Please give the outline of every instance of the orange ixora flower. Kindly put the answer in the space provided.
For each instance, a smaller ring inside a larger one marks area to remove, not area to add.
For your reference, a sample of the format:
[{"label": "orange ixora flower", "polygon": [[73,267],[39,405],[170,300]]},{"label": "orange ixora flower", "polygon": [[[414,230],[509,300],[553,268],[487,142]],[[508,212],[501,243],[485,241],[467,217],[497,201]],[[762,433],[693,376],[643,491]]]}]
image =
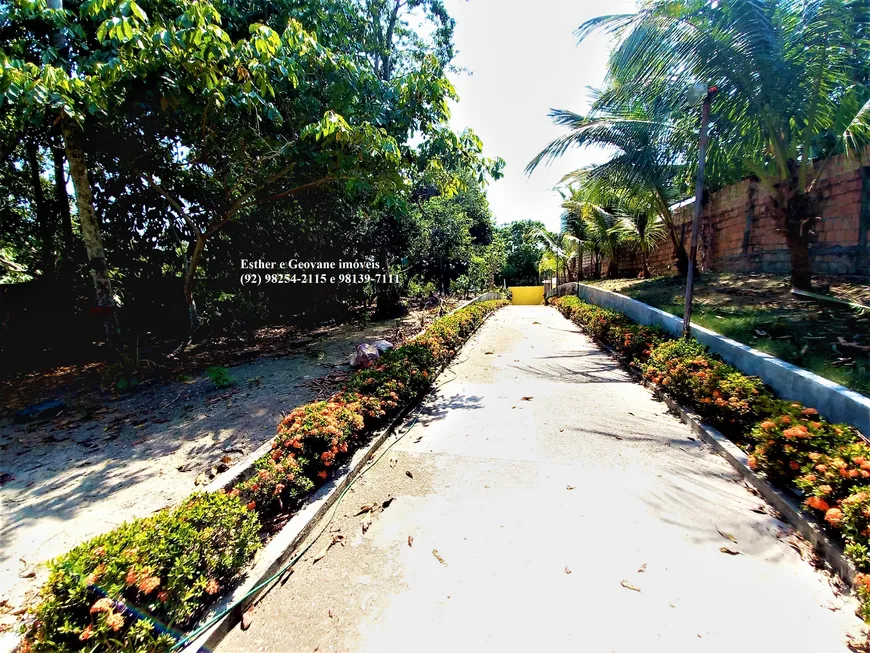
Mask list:
[{"label": "orange ixora flower", "polygon": [[825,520],[830,524],[835,527],[839,527],[841,525],[844,515],[842,511],[838,508],[831,508],[825,512]]},{"label": "orange ixora flower", "polygon": [[93,637],[93,629],[91,625],[88,625],[79,636],[79,640],[86,641]]},{"label": "orange ixora flower", "polygon": [[216,594],[219,590],[219,584],[214,579],[210,579],[207,583],[205,589],[206,593],[211,595]]},{"label": "orange ixora flower", "polygon": [[100,547],[96,547],[92,552],[94,555],[102,557],[106,554],[106,550],[105,547],[101,546]]},{"label": "orange ixora flower", "polygon": [[818,497],[812,496],[805,501],[806,505],[810,507],[827,513],[830,508],[829,504],[824,500]]},{"label": "orange ixora flower", "polygon": [[126,584],[131,586],[136,584],[139,579],[139,573],[135,569],[131,567],[127,572],[125,580]]},{"label": "orange ixora flower", "polygon": [[749,456],[747,459],[747,464],[750,469],[754,470],[758,468],[758,465],[757,460],[755,456]]},{"label": "orange ixora flower", "polygon": [[109,597],[105,597],[96,601],[90,609],[90,613],[93,614],[103,612],[111,612],[114,606],[114,602]]},{"label": "orange ixora flower", "polygon": [[160,579],[156,576],[146,577],[141,578],[138,584],[138,588],[143,594],[147,595],[154,591],[160,584]]},{"label": "orange ixora flower", "polygon": [[161,602],[165,602],[169,599],[169,595],[167,591],[159,591],[157,595],[157,599]]},{"label": "orange ixora flower", "polygon": [[113,612],[107,615],[106,620],[106,624],[111,630],[116,631],[120,630],[124,625],[124,618],[121,614]]},{"label": "orange ixora flower", "polygon": [[817,410],[813,408],[809,407],[805,408],[801,411],[803,415],[808,416],[813,416],[818,415],[818,411]]},{"label": "orange ixora flower", "polygon": [[773,421],[767,420],[760,424],[761,429],[765,431],[769,431],[777,427],[776,426],[776,425]]},{"label": "orange ixora flower", "polygon": [[89,585],[93,585],[97,583],[105,572],[106,566],[103,562],[94,569],[94,570],[87,578],[87,582]]}]

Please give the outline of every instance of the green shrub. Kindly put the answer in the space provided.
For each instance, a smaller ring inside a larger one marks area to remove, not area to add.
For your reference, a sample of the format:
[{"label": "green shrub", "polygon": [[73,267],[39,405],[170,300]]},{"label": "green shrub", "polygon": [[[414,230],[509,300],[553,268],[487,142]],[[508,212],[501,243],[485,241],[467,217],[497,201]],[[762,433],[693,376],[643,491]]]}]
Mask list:
[{"label": "green shrub", "polygon": [[172,630],[182,629],[191,624],[214,595],[225,588],[258,548],[259,520],[235,498],[221,493],[200,494],[192,496],[174,510],[164,510],[150,517],[129,522],[76,548],[52,562],[48,581],[43,588],[34,626],[27,639],[31,651],[155,651],[168,649],[175,641],[173,636],[156,628],[150,619],[137,617],[140,611]]},{"label": "green shrub", "polygon": [[759,379],[746,376],[707,352],[705,347],[695,340],[680,339],[664,342],[656,347],[642,367],[644,378],[654,383],[674,398],[694,407],[705,418],[731,435],[741,436],[752,423],[770,414],[774,405],[772,396]]},{"label": "green shrub", "polygon": [[[831,453],[856,441],[857,435],[848,425],[832,425],[819,418],[815,410],[793,402],[777,401],[773,404],[775,412],[766,419],[754,425],[750,431],[748,439],[753,444],[748,461],[750,468],[764,471],[771,480],[779,484],[788,485],[795,481],[808,466],[813,464],[819,456]],[[814,480],[808,477],[801,483],[808,483]]]},{"label": "green shrub", "polygon": [[[838,508],[833,508],[828,511],[830,523],[839,519],[839,526],[842,530],[843,537],[846,543],[845,552],[855,563],[857,569],[865,572],[870,570],[870,487],[864,486],[854,489],[850,495],[843,500]],[[865,574],[861,574],[856,585],[859,589],[859,595],[863,602],[862,610],[866,621],[870,615],[867,602],[870,597],[870,578]]]}]

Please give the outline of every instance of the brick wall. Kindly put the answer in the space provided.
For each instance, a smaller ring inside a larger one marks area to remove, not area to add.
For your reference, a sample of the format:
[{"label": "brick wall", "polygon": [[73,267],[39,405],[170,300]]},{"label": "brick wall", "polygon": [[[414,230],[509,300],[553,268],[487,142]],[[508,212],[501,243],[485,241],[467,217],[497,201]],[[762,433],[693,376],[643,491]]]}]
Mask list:
[{"label": "brick wall", "polygon": [[[772,214],[770,191],[754,180],[746,179],[710,195],[701,215],[699,262],[702,268],[717,271],[738,271],[789,274],[790,260],[784,234],[778,231]],[[861,160],[840,155],[830,161],[815,190],[822,220],[816,223],[810,249],[813,272],[823,274],[870,274],[870,238],[867,233],[870,226],[870,167],[864,167]],[[650,266],[654,273],[665,273],[676,269],[671,239],[664,239],[650,256]],[[687,244],[691,236],[692,201],[674,209],[674,221]],[[621,250],[618,259],[620,275],[635,276],[640,270],[640,257],[631,252]],[[591,254],[584,255],[584,272],[589,275],[592,270]],[[606,273],[607,261],[602,264],[602,274]]]}]

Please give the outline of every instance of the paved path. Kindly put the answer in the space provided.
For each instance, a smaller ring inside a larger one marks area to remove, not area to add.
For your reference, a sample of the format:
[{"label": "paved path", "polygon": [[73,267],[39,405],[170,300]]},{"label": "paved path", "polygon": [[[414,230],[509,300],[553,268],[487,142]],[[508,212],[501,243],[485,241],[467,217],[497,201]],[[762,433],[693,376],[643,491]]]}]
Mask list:
[{"label": "paved path", "polygon": [[[824,575],[815,571],[792,547],[791,529],[767,514],[754,513],[763,502],[748,491],[729,465],[703,445],[644,388],[636,384],[571,323],[549,307],[510,306],[493,315],[460,354],[459,361],[439,378],[440,388],[416,424],[345,498],[330,529],[345,537],[316,564],[312,558],[323,548],[318,541],[284,585],[276,588],[258,605],[250,629],[232,631],[217,652],[361,651],[846,651],[846,635],[859,629],[854,603],[835,594]],[[357,511],[361,505],[395,498],[363,534]],[[741,552],[739,556],[720,552],[721,547]]]}]

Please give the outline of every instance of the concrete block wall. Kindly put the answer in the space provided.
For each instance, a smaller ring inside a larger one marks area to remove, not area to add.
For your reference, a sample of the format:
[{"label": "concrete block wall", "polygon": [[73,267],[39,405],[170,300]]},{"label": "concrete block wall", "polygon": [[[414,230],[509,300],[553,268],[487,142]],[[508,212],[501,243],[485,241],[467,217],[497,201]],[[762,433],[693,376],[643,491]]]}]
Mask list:
[{"label": "concrete block wall", "polygon": [[[754,180],[747,179],[711,194],[701,214],[699,261],[701,268],[716,271],[740,271],[788,274],[792,268],[784,233],[778,231],[773,212],[771,191]],[[866,234],[870,228],[870,168],[865,167],[870,158],[865,154],[864,158],[837,156],[829,161],[814,191],[821,220],[814,224],[810,253],[814,272],[822,274],[870,274],[870,237]],[[650,256],[650,267],[655,273],[662,274],[676,269],[671,239],[664,239]],[[674,221],[686,243],[690,240],[693,207],[691,202],[674,210]],[[620,276],[635,276],[640,270],[640,257],[628,250],[619,252],[618,263]],[[583,268],[587,276],[593,271],[591,254],[585,253]],[[602,275],[607,273],[607,260],[602,262]]]},{"label": "concrete block wall", "polygon": [[[757,376],[782,398],[797,401],[814,408],[829,421],[850,424],[870,438],[870,398],[853,391],[806,370],[692,323],[692,336],[728,363],[748,375]],[[577,285],[578,297],[590,303],[622,312],[638,323],[657,326],[675,337],[680,337],[682,330],[682,320],[663,311],[625,296],[582,283]]]}]

